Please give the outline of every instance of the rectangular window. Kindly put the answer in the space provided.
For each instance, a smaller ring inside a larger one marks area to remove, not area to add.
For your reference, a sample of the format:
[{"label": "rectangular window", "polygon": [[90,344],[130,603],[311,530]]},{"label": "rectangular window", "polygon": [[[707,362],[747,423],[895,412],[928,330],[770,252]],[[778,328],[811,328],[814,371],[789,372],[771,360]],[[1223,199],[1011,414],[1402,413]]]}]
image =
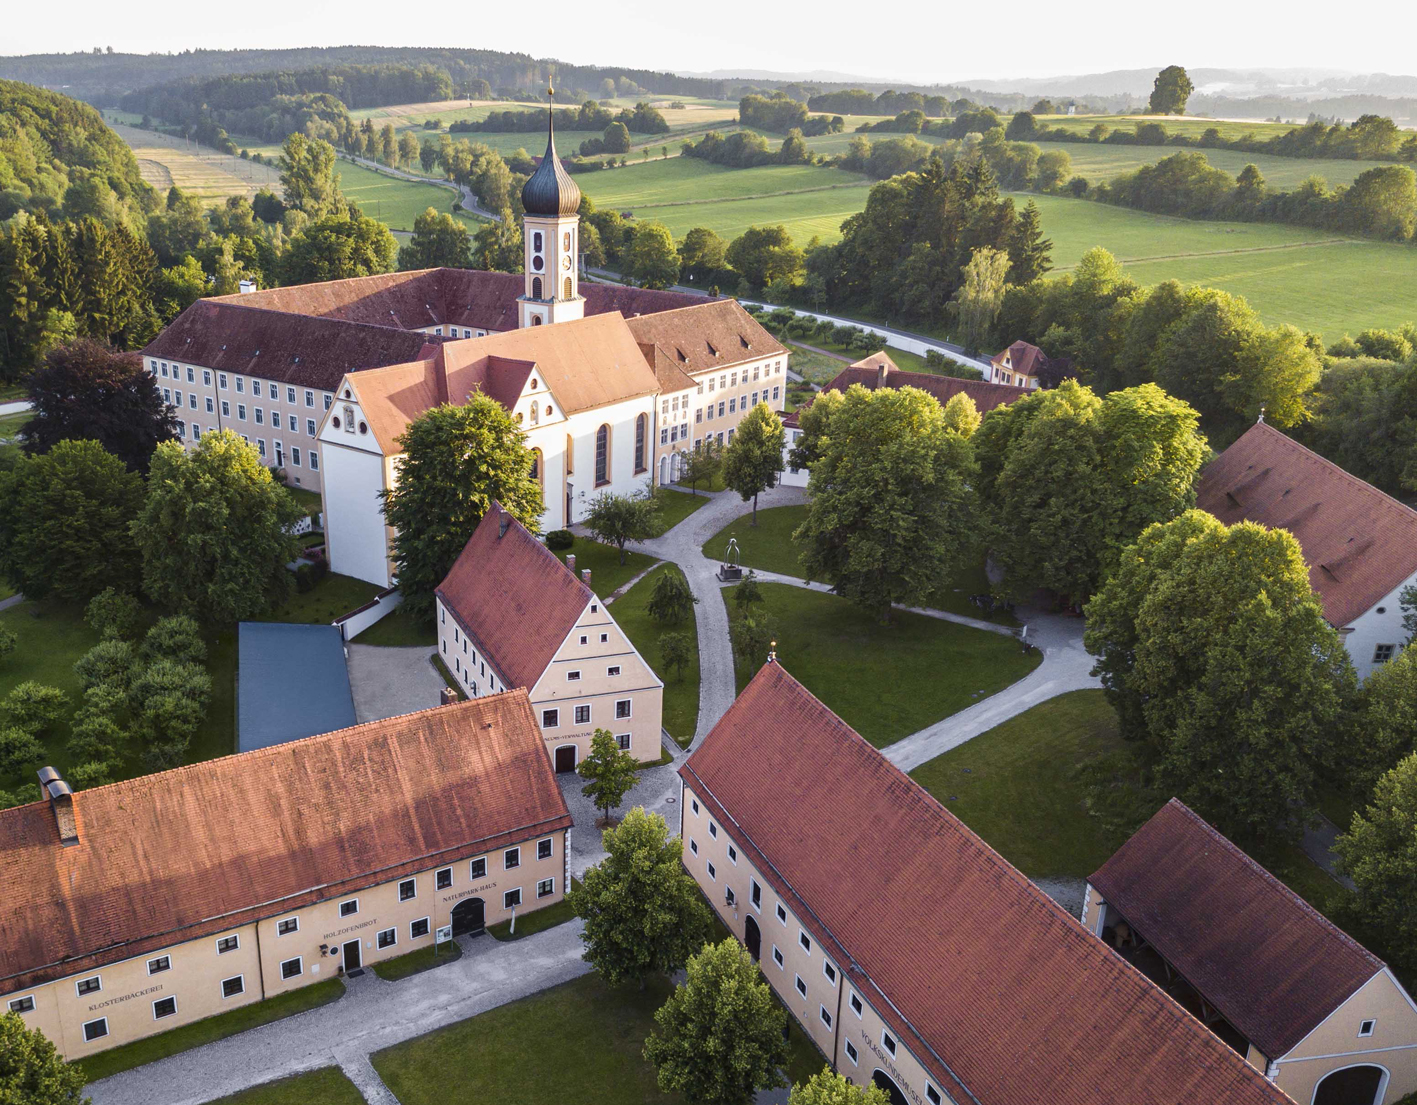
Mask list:
[{"label": "rectangular window", "polygon": [[886,1052],[893,1057],[896,1055],[897,1047],[896,1042],[889,1032],[883,1030],[882,1037],[882,1045]]},{"label": "rectangular window", "polygon": [[750,900],[752,905],[759,911],[761,911],[761,886],[757,883],[755,879],[750,878]]},{"label": "rectangular window", "polygon": [[147,961],[147,973],[151,975],[164,972],[171,969],[170,956],[162,956]]},{"label": "rectangular window", "polygon": [[716,870],[715,866],[711,861],[707,865],[707,872],[711,880],[716,881]]},{"label": "rectangular window", "polygon": [[228,388],[227,377],[225,373],[218,373],[218,386],[221,390],[225,390]]},{"label": "rectangular window", "polygon": [[520,851],[519,847],[504,850],[504,870],[511,870],[520,867]]},{"label": "rectangular window", "polygon": [[620,750],[625,751],[629,751],[631,747],[631,734],[626,733],[617,735],[617,740]]},{"label": "rectangular window", "polygon": [[736,896],[734,890],[730,887],[725,888],[725,902],[731,906],[736,904]]},{"label": "rectangular window", "polygon": [[616,700],[615,709],[615,718],[618,720],[629,719],[632,715],[632,700],[627,699]]},{"label": "rectangular window", "polygon": [[229,401],[225,400],[221,400],[221,413],[223,417],[229,418],[231,414]]},{"label": "rectangular window", "polygon": [[580,681],[581,677],[581,674],[580,670],[569,670],[566,674],[567,681]]},{"label": "rectangular window", "polygon": [[198,398],[194,392],[188,393],[188,405],[190,410],[198,410]]},{"label": "rectangular window", "polygon": [[299,447],[292,447],[291,454],[293,465],[298,467],[301,466],[301,451]]},{"label": "rectangular window", "polygon": [[399,882],[399,901],[405,901],[413,899],[416,895],[416,879],[408,879]]},{"label": "rectangular window", "polygon": [[713,821],[709,821],[709,833],[712,838],[716,838],[718,834],[718,830],[716,825]]},{"label": "rectangular window", "polygon": [[238,934],[218,939],[217,944],[217,948],[218,954],[225,954],[239,949],[239,938]]},{"label": "rectangular window", "polygon": [[863,1010],[863,1002],[857,994],[851,993],[849,1002],[850,1007],[855,1014],[861,1019]]},{"label": "rectangular window", "polygon": [[238,420],[246,421],[247,417],[247,409],[245,404],[237,404],[237,414]]},{"label": "rectangular window", "polygon": [[332,404],[332,395],[328,393],[323,395],[323,402],[324,408],[327,412]]},{"label": "rectangular window", "polygon": [[244,976],[239,975],[234,977],[226,979],[221,982],[222,997],[227,998],[240,995],[244,993]]},{"label": "rectangular window", "polygon": [[542,717],[541,724],[543,729],[551,729],[559,727],[559,709],[546,709],[542,711]]},{"label": "rectangular window", "polygon": [[481,857],[470,861],[469,869],[470,878],[474,880],[485,878],[487,874],[487,861],[486,857]]},{"label": "rectangular window", "polygon": [[730,861],[736,865],[737,861],[737,856],[736,847],[730,843],[727,848],[727,854]]},{"label": "rectangular window", "polygon": [[437,889],[441,890],[450,888],[452,884],[452,868],[445,868],[437,871],[435,877],[435,884]]},{"label": "rectangular window", "polygon": [[612,665],[607,667],[607,672],[606,670],[607,677],[616,677],[621,675],[621,665]]},{"label": "rectangular window", "polygon": [[296,392],[294,387],[287,387],[287,402],[294,404],[296,401]]},{"label": "rectangular window", "polygon": [[697,799],[691,799],[691,805],[692,813],[697,816],[700,811],[699,804]]},{"label": "rectangular window", "polygon": [[430,931],[430,918],[423,918],[412,921],[410,925],[410,939],[419,939],[428,936]]},{"label": "rectangular window", "polygon": [[819,1015],[824,1025],[830,1029],[832,1026],[832,1016],[828,1011],[825,1006],[820,1006],[819,1011]]},{"label": "rectangular window", "polygon": [[805,932],[799,930],[799,945],[810,955],[812,947],[812,942],[810,938]]},{"label": "rectangular window", "polygon": [[697,855],[698,853],[698,847],[696,841],[690,838],[690,849],[692,854]]},{"label": "rectangular window", "polygon": [[738,399],[736,397],[729,399],[728,410],[730,414],[736,412]]},{"label": "rectangular window", "polygon": [[307,390],[304,392],[305,404],[308,408],[313,408],[315,405],[314,398],[314,394],[312,390]]},{"label": "rectangular window", "polygon": [[359,907],[358,898],[339,903],[339,916],[342,917],[352,916],[358,912]]},{"label": "rectangular window", "polygon": [[[252,392],[253,396],[260,397],[262,394],[262,385],[260,380],[252,380]],[[272,390],[272,395],[274,398],[274,390]]]},{"label": "rectangular window", "polygon": [[834,965],[824,959],[823,964],[823,974],[834,987],[837,980],[837,971]]},{"label": "rectangular window", "polygon": [[1361,1021],[1358,1033],[1359,1037],[1370,1037],[1374,1034],[1375,1026],[1375,1020],[1369,1019]]},{"label": "rectangular window", "polygon": [[503,893],[503,909],[510,909],[522,905],[522,895],[521,888],[516,888]]},{"label": "rectangular window", "polygon": [[934,1086],[927,1082],[926,1085],[926,1096],[930,1105],[942,1105],[942,1097],[940,1093]]},{"label": "rectangular window", "polygon": [[805,981],[798,974],[795,978],[795,988],[804,999],[807,995],[807,987]]},{"label": "rectangular window", "polygon": [[772,957],[775,963],[781,968],[784,966],[784,956],[780,949],[775,944],[772,948]]},{"label": "rectangular window", "polygon": [[376,943],[376,948],[381,949],[391,947],[396,945],[396,929],[391,927],[381,931],[377,934]]},{"label": "rectangular window", "polygon": [[214,401],[212,397],[208,396],[205,400],[205,408],[207,413],[214,413]]},{"label": "rectangular window", "polygon": [[35,1007],[35,1002],[31,995],[9,1000],[8,1007],[10,1012],[20,1014],[33,1011]]},{"label": "rectangular window", "polygon": [[537,885],[537,895],[539,899],[554,894],[554,878],[547,878],[549,879],[540,880]]},{"label": "rectangular window", "polygon": [[277,936],[283,936],[299,931],[299,922],[297,917],[292,917],[278,921],[277,926]]},{"label": "rectangular window", "polygon": [[786,926],[788,918],[787,912],[780,902],[776,907],[776,916],[780,923]]},{"label": "rectangular window", "polygon": [[291,413],[288,418],[289,429],[293,432],[298,432],[298,417]]},{"label": "rectangular window", "polygon": [[1374,663],[1386,663],[1392,659],[1396,650],[1396,644],[1378,644],[1375,649],[1373,660]]},{"label": "rectangular window", "polygon": [[779,400],[780,396],[780,385],[773,387],[772,392],[772,399],[775,401]]},{"label": "rectangular window", "polygon": [[315,436],[317,427],[314,419],[306,419],[306,431],[308,435],[312,437]]},{"label": "rectangular window", "polygon": [[845,1044],[845,1052],[854,1065],[859,1062],[859,1054],[855,1046],[849,1040]]},{"label": "rectangular window", "polygon": [[586,725],[590,723],[591,706],[587,705],[576,705],[574,708],[574,724],[579,725]]},{"label": "rectangular window", "polygon": [[264,409],[259,407],[256,407],[253,412],[255,425],[264,425]]},{"label": "rectangular window", "polygon": [[244,393],[244,378],[240,376],[236,376],[234,380],[235,386],[236,393]]},{"label": "rectangular window", "polygon": [[537,842],[537,856],[538,860],[545,860],[551,858],[553,854],[553,838],[547,838]]},{"label": "rectangular window", "polygon": [[608,643],[608,633],[600,633],[600,643],[603,644]]},{"label": "rectangular window", "polygon": [[726,404],[724,401],[720,401],[718,405],[718,417],[722,418],[725,416]]},{"label": "rectangular window", "polygon": [[280,962],[280,968],[281,978],[284,980],[300,976],[303,972],[302,956]]},{"label": "rectangular window", "polygon": [[107,1017],[82,1024],[85,1042],[89,1042],[106,1037],[109,1033]]},{"label": "rectangular window", "polygon": [[308,453],[308,466],[311,471],[319,471],[318,455],[314,449],[310,449]]}]

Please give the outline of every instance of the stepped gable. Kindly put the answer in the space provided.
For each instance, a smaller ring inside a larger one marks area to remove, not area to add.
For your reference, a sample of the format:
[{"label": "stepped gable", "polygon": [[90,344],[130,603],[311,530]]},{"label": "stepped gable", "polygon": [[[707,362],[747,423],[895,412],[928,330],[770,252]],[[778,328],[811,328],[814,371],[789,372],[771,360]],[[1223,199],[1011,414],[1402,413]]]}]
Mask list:
[{"label": "stepped gable", "polygon": [[1197,485],[1197,505],[1229,526],[1243,520],[1289,531],[1298,540],[1309,568],[1310,583],[1322,603],[1327,621],[1342,629],[1417,573],[1417,512],[1335,465],[1266,423],[1258,422],[1204,469]]}]

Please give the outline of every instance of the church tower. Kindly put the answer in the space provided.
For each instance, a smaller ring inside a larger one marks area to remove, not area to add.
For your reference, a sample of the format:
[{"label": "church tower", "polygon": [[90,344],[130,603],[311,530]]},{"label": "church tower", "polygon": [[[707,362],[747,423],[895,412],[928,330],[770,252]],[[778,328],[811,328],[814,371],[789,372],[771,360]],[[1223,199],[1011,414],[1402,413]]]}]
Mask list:
[{"label": "church tower", "polygon": [[[540,164],[523,187],[522,198],[526,214],[524,220],[524,293],[519,299],[519,328],[578,319],[584,317],[584,301],[578,290],[578,235],[580,190],[559,160],[554,145],[554,98],[548,102],[548,145]],[[554,91],[548,88],[548,98],[554,97]]]}]

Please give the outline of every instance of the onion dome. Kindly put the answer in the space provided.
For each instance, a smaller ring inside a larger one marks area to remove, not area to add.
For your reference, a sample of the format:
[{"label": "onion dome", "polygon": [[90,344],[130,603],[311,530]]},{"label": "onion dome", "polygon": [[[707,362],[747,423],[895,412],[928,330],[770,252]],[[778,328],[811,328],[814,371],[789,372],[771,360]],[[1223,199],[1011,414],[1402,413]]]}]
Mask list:
[{"label": "onion dome", "polygon": [[[575,215],[579,208],[582,193],[557,156],[554,145],[554,121],[552,117],[552,104],[548,103],[548,140],[546,152],[535,171],[523,186],[522,193],[523,208],[528,215],[553,217]],[[552,90],[548,88],[548,96],[553,95]]]}]

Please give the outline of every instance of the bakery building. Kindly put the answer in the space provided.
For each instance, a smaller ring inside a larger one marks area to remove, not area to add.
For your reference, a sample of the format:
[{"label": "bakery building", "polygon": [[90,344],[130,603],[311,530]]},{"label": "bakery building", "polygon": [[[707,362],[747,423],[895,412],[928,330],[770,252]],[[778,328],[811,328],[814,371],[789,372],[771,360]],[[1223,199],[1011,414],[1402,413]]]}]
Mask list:
[{"label": "bakery building", "polygon": [[7,892],[0,904],[0,1006],[46,1034],[65,1057],[73,1060],[426,947],[443,926],[461,934],[561,900],[566,886],[570,816],[556,784],[525,692],[506,692],[74,793],[51,767],[41,771],[42,801],[0,811],[0,839]]},{"label": "bakery building", "polygon": [[571,772],[588,753],[595,730],[604,729],[616,736],[620,747],[645,763],[660,759],[663,684],[591,588],[588,568],[577,574],[573,553],[563,562],[494,501],[435,595],[439,657],[465,694],[473,698],[515,687],[528,688],[530,703],[555,771]]},{"label": "bakery building", "polygon": [[1324,917],[1182,803],[1173,798],[1089,878],[1082,921],[1085,927],[1159,986],[1301,1105],[1390,1105],[1417,1088],[1417,1007],[1388,966]]},{"label": "bakery building", "polygon": [[721,919],[759,962],[769,985],[837,1070],[857,1083],[880,1084],[895,1105],[1176,1105],[1180,1103],[1290,1105],[1288,1096],[1147,978],[1108,948],[770,660],[680,769],[683,860]]}]

